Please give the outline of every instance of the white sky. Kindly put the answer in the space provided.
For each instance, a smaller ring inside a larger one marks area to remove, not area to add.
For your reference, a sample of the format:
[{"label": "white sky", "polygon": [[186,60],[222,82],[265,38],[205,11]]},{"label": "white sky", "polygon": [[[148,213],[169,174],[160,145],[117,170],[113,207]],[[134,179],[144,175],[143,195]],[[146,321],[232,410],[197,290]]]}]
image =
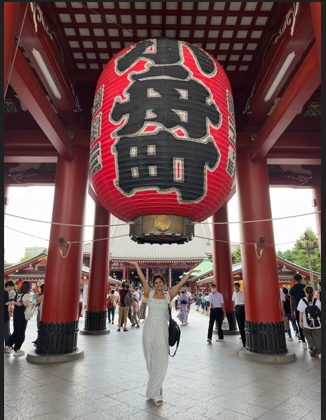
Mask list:
[{"label": "white sky", "polygon": [[[46,221],[51,221],[54,192],[54,187],[9,187],[9,203],[6,209],[6,213]],[[271,188],[270,192],[273,218],[301,214],[314,212],[312,205],[312,193],[310,189]],[[277,221],[274,221],[274,236],[276,244],[285,242],[296,241],[306,228],[310,227],[316,233],[315,215]],[[5,228],[4,236],[5,261],[12,263],[18,262],[24,255],[25,247],[39,246],[47,248],[48,244],[46,241],[30,237]],[[48,239],[50,232],[50,224],[37,223],[5,216],[5,225],[24,232]],[[229,221],[239,221],[238,206],[238,197],[236,193],[229,202],[228,209]],[[92,199],[88,195],[84,223],[90,225],[94,224],[94,213],[95,207]],[[231,224],[230,229],[230,242],[239,242],[239,224]],[[84,228],[84,240],[91,240],[93,235],[93,228]],[[292,248],[293,244],[276,246],[276,250],[283,250]]]}]

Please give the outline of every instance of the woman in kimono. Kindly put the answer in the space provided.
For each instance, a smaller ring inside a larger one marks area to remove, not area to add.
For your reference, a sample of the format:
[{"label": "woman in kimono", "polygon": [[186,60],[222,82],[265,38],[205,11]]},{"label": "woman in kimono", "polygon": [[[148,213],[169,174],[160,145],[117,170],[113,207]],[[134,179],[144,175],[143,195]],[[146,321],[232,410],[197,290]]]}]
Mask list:
[{"label": "woman in kimono", "polygon": [[149,285],[138,263],[134,262],[138,275],[142,283],[144,291],[144,295],[148,298],[148,314],[144,323],[142,339],[144,356],[145,357],[148,374],[148,380],[146,394],[147,398],[152,400],[157,405],[163,405],[162,385],[167,372],[169,355],[168,326],[169,316],[168,309],[168,305],[177,294],[180,288],[188,281],[193,270],[184,275],[180,282],[166,293],[164,291],[164,278],[158,275],[154,276],[153,283],[153,290]]},{"label": "woman in kimono", "polygon": [[186,326],[187,325],[188,313],[189,313],[188,310],[189,299],[184,290],[183,290],[180,295],[178,305],[179,303],[179,312],[177,316],[177,317],[180,321],[182,326]]}]

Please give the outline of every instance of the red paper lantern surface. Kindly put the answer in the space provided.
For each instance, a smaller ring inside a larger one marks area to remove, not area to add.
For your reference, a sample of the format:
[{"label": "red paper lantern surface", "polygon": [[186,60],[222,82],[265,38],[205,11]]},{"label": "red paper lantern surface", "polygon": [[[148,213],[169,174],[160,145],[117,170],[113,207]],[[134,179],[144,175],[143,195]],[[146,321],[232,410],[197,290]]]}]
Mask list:
[{"label": "red paper lantern surface", "polygon": [[90,169],[94,188],[102,204],[114,215],[120,219],[129,222],[140,216],[163,214],[185,217],[196,222],[204,221],[222,206],[233,184],[235,168],[235,125],[232,93],[229,81],[221,65],[205,51],[193,45],[179,41],[163,39],[150,39],[126,48],[109,61],[98,80],[92,112]]}]

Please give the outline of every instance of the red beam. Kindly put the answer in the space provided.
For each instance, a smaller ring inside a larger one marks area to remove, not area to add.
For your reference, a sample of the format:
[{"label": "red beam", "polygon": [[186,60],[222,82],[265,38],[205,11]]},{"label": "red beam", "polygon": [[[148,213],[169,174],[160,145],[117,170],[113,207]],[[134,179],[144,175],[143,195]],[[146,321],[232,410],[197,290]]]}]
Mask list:
[{"label": "red beam", "polygon": [[252,146],[251,153],[251,160],[256,161],[263,159],[283,133],[299,112],[300,113],[302,108],[307,101],[318,87],[321,79],[320,68],[317,56],[317,47],[314,45],[295,74],[282,97],[272,113],[260,131],[255,141]]},{"label": "red beam", "polygon": [[15,48],[15,35],[16,27],[18,22],[19,14],[19,10],[22,4],[14,2],[4,2],[4,65],[4,96],[5,98],[9,82],[10,71]]},{"label": "red beam", "polygon": [[[261,64],[254,90],[250,99],[250,113],[248,117],[248,125],[261,125],[266,118],[274,102],[274,99],[279,96],[288,79],[300,61],[303,55],[314,38],[313,30],[311,25],[307,23],[307,14],[309,14],[309,5],[302,2],[298,5],[297,17],[293,16],[296,11],[296,4],[291,2],[283,4],[284,20],[280,26],[283,30],[281,33],[279,29],[270,29],[270,39],[269,50],[261,56]],[[295,54],[293,59],[272,96],[268,101],[264,100],[286,59],[291,53]],[[285,21],[290,19],[291,25],[287,24],[284,28]],[[291,36],[292,26],[294,30]]]},{"label": "red beam", "polygon": [[320,132],[284,132],[280,137],[275,144],[271,150],[272,153],[275,150],[281,151],[282,150],[287,151],[292,150],[296,152],[299,150],[306,151],[313,151],[321,153],[321,136]]},{"label": "red beam", "polygon": [[[76,122],[76,114],[73,109],[76,108],[76,102],[73,95],[69,76],[67,72],[65,64],[59,51],[53,34],[46,31],[44,26],[37,18],[45,19],[42,9],[44,5],[35,3],[34,6],[29,5],[20,41],[20,45],[24,50],[29,60],[32,64],[37,74],[51,99],[52,102],[59,113],[64,123],[72,123]],[[49,83],[33,54],[33,49],[35,54],[39,53],[51,76],[58,91],[57,95],[53,92]],[[37,26],[37,33],[35,30],[35,21]],[[48,23],[45,20],[45,25]]]},{"label": "red beam", "polygon": [[15,63],[12,73],[10,84],[18,95],[40,127],[44,132],[58,153],[62,158],[71,160],[73,157],[73,145],[67,134],[65,129],[53,109],[44,92],[20,51],[17,51]]}]

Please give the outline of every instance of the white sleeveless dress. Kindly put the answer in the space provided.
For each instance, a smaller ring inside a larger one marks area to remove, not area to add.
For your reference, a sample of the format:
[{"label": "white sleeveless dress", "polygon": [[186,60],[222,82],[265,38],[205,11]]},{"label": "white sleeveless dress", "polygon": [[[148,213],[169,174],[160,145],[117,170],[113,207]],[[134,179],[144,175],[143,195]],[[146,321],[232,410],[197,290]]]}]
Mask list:
[{"label": "white sleeveless dress", "polygon": [[155,291],[151,289],[148,300],[148,315],[144,323],[143,334],[142,339],[144,355],[146,362],[149,377],[148,380],[146,394],[147,398],[152,399],[160,399],[162,396],[162,385],[167,372],[169,354],[168,331],[168,322],[169,318],[168,309],[168,304],[170,301],[169,293],[166,293],[166,299],[157,299],[153,298]]}]

